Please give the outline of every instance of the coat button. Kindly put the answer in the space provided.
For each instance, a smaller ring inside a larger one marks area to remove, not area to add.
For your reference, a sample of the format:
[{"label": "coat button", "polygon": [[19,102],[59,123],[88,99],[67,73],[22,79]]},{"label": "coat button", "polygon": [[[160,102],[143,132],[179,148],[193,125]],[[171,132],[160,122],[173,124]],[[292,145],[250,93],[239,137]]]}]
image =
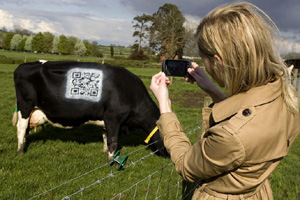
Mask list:
[{"label": "coat button", "polygon": [[245,111],[244,109],[242,113],[244,116],[248,116],[252,114],[251,113],[249,109],[245,109]]}]

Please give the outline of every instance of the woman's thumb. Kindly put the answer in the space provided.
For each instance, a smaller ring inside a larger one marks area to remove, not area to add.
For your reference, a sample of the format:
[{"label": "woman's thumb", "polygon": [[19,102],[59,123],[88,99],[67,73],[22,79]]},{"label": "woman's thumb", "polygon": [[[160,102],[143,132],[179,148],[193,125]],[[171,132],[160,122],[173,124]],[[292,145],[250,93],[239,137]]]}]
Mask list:
[{"label": "woman's thumb", "polygon": [[161,77],[160,84],[166,84],[166,76],[164,72],[162,72]]}]

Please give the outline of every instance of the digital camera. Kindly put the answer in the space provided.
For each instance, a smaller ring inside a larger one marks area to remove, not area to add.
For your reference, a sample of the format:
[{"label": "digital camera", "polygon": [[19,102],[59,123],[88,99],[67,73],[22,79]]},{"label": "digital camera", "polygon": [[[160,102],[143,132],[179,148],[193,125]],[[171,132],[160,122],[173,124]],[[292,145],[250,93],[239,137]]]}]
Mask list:
[{"label": "digital camera", "polygon": [[176,60],[166,59],[168,60],[163,60],[162,65],[162,73],[163,71],[166,75],[167,76],[174,76],[185,77],[189,75],[189,74],[187,71],[187,69],[191,67],[191,62],[187,60]]}]

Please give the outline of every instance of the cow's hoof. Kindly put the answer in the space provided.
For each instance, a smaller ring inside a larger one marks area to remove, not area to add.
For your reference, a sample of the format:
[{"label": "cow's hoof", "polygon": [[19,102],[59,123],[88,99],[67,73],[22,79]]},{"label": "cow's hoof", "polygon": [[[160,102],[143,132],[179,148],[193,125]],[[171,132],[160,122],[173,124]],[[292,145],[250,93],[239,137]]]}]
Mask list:
[{"label": "cow's hoof", "polygon": [[108,158],[110,162],[113,158],[115,154],[115,151],[111,153],[109,151],[108,154]]},{"label": "cow's hoof", "polygon": [[24,153],[24,151],[20,150],[18,150],[16,154],[19,155],[23,155]]}]

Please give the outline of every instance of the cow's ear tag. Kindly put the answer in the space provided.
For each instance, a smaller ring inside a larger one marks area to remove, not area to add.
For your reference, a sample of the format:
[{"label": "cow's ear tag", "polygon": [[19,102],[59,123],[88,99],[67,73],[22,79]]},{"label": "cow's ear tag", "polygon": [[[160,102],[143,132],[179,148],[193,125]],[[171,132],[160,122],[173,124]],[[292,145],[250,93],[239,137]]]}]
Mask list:
[{"label": "cow's ear tag", "polygon": [[110,166],[111,166],[115,163],[119,164],[118,169],[118,171],[122,170],[124,166],[125,165],[128,158],[128,155],[124,156],[123,158],[119,156],[120,152],[120,150],[118,150],[112,158],[110,162]]}]

